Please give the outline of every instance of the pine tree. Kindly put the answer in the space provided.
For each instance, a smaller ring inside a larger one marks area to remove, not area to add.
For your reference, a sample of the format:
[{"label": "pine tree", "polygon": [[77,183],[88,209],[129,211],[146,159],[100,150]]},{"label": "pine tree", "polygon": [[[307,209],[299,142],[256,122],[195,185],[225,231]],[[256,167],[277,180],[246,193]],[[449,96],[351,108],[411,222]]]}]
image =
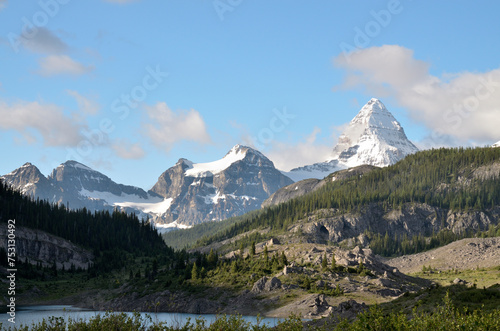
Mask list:
[{"label": "pine tree", "polygon": [[322,259],[322,264],[321,262],[322,268],[323,269],[321,270],[326,271],[328,267],[327,254],[325,251],[324,257]]},{"label": "pine tree", "polygon": [[283,266],[287,266],[288,265],[288,261],[284,252],[285,251],[282,251],[281,258],[281,264],[282,262]]},{"label": "pine tree", "polygon": [[218,258],[217,255],[212,248],[211,249],[207,258],[207,260],[208,264],[212,267],[215,267],[217,263]]},{"label": "pine tree", "polygon": [[191,277],[193,280],[197,280],[199,277],[199,273],[198,268],[196,264],[196,261],[193,265],[191,272]]}]

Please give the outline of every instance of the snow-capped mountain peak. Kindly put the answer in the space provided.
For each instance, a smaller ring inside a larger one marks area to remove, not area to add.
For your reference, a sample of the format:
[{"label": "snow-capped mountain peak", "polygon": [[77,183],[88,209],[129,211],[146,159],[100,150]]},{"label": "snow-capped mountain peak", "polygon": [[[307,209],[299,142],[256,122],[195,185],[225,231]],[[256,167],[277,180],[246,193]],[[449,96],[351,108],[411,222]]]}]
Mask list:
[{"label": "snow-capped mountain peak", "polygon": [[205,221],[221,220],[233,216],[240,215],[248,211],[259,208],[261,203],[278,189],[292,181],[277,170],[271,161],[258,151],[249,147],[241,145],[236,145],[221,159],[206,163],[194,163],[185,159],[181,159],[172,167],[168,169],[159,177],[157,182],[151,190],[167,199],[172,199],[171,207],[160,217],[164,223],[190,225]]},{"label": "snow-capped mountain peak", "polygon": [[357,166],[363,164],[368,164],[376,166],[387,166],[396,162],[406,155],[419,151],[407,138],[401,125],[387,109],[381,101],[373,97],[351,121],[348,127],[340,137],[338,142],[333,151],[332,159],[338,159],[348,167]]},{"label": "snow-capped mountain peak", "polygon": [[324,162],[318,163],[313,165],[292,169],[287,175],[293,179],[298,180],[308,178],[322,178],[335,171],[365,164],[376,166],[383,167],[393,164],[410,154],[414,153],[418,151],[417,147],[409,141],[402,127],[381,101],[373,97],[368,103],[364,105],[358,113],[351,121],[340,137],[337,144],[334,148],[331,157]]}]

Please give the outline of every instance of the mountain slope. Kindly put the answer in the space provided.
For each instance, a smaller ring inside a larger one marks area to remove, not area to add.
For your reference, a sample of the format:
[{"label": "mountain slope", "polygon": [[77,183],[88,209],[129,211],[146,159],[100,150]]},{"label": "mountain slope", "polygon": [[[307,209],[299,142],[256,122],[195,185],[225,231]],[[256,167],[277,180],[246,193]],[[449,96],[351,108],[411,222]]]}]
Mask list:
[{"label": "mountain slope", "polygon": [[286,174],[295,180],[307,178],[316,178],[320,179],[335,171],[365,164],[380,167],[388,166],[397,162],[407,155],[417,152],[419,149],[408,140],[401,125],[387,109],[380,100],[372,98],[359,112],[351,121],[348,126],[340,137],[338,143],[333,149],[331,157],[324,162],[293,169]]},{"label": "mountain slope", "polygon": [[344,180],[355,176],[360,177],[377,168],[369,165],[362,165],[348,169],[340,170],[333,173],[321,180],[315,178],[305,179],[290,185],[283,187],[274,193],[261,204],[263,208],[270,206],[279,204],[315,191],[319,189],[329,182],[332,182],[338,180]]},{"label": "mountain slope", "polygon": [[167,199],[172,199],[172,203],[169,209],[159,217],[158,222],[191,225],[207,221],[220,220],[235,216],[241,215],[249,211],[260,208],[261,203],[279,188],[292,183],[292,180],[280,173],[269,159],[259,152],[246,146],[236,145],[220,160],[208,163],[200,163],[196,164],[186,159],[180,159],[175,166],[170,168],[161,175],[151,191]]}]

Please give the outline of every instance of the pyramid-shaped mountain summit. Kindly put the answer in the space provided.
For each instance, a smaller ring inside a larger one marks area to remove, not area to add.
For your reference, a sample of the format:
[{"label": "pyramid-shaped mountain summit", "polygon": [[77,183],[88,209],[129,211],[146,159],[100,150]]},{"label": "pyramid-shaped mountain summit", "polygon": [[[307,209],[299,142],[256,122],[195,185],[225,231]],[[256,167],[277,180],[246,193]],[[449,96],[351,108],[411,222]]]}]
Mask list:
[{"label": "pyramid-shaped mountain summit", "polygon": [[337,145],[333,148],[332,155],[324,162],[293,169],[287,175],[295,181],[307,178],[322,178],[335,171],[365,164],[382,167],[388,166],[397,162],[405,157],[418,151],[418,149],[407,137],[404,130],[400,124],[380,100],[373,98],[363,106],[359,112],[351,121],[348,126],[339,138]]}]

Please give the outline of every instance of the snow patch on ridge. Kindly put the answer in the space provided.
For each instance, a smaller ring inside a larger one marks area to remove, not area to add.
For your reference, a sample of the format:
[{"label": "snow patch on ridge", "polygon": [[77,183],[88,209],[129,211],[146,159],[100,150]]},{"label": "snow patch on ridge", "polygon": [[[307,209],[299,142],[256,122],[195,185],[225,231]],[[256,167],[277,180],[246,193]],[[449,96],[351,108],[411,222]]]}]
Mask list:
[{"label": "snow patch on ridge", "polygon": [[190,168],[185,171],[185,175],[191,177],[209,177],[217,174],[223,171],[236,162],[244,159],[246,155],[246,151],[241,149],[241,145],[236,145],[222,159],[215,161],[207,163],[193,163],[189,164],[185,162]]},{"label": "snow patch on ridge", "polygon": [[192,227],[193,226],[183,225],[185,224],[180,224],[176,221],[173,222],[165,224],[161,223],[155,223],[154,225],[156,229],[157,229],[159,233],[164,233],[175,230],[180,229],[188,229]]},{"label": "snow patch on ridge", "polygon": [[84,165],[76,161],[68,161],[58,166],[57,168],[62,168],[67,167],[65,166],[72,167],[78,169],[84,170],[92,172],[96,172],[96,171],[87,166]]}]

